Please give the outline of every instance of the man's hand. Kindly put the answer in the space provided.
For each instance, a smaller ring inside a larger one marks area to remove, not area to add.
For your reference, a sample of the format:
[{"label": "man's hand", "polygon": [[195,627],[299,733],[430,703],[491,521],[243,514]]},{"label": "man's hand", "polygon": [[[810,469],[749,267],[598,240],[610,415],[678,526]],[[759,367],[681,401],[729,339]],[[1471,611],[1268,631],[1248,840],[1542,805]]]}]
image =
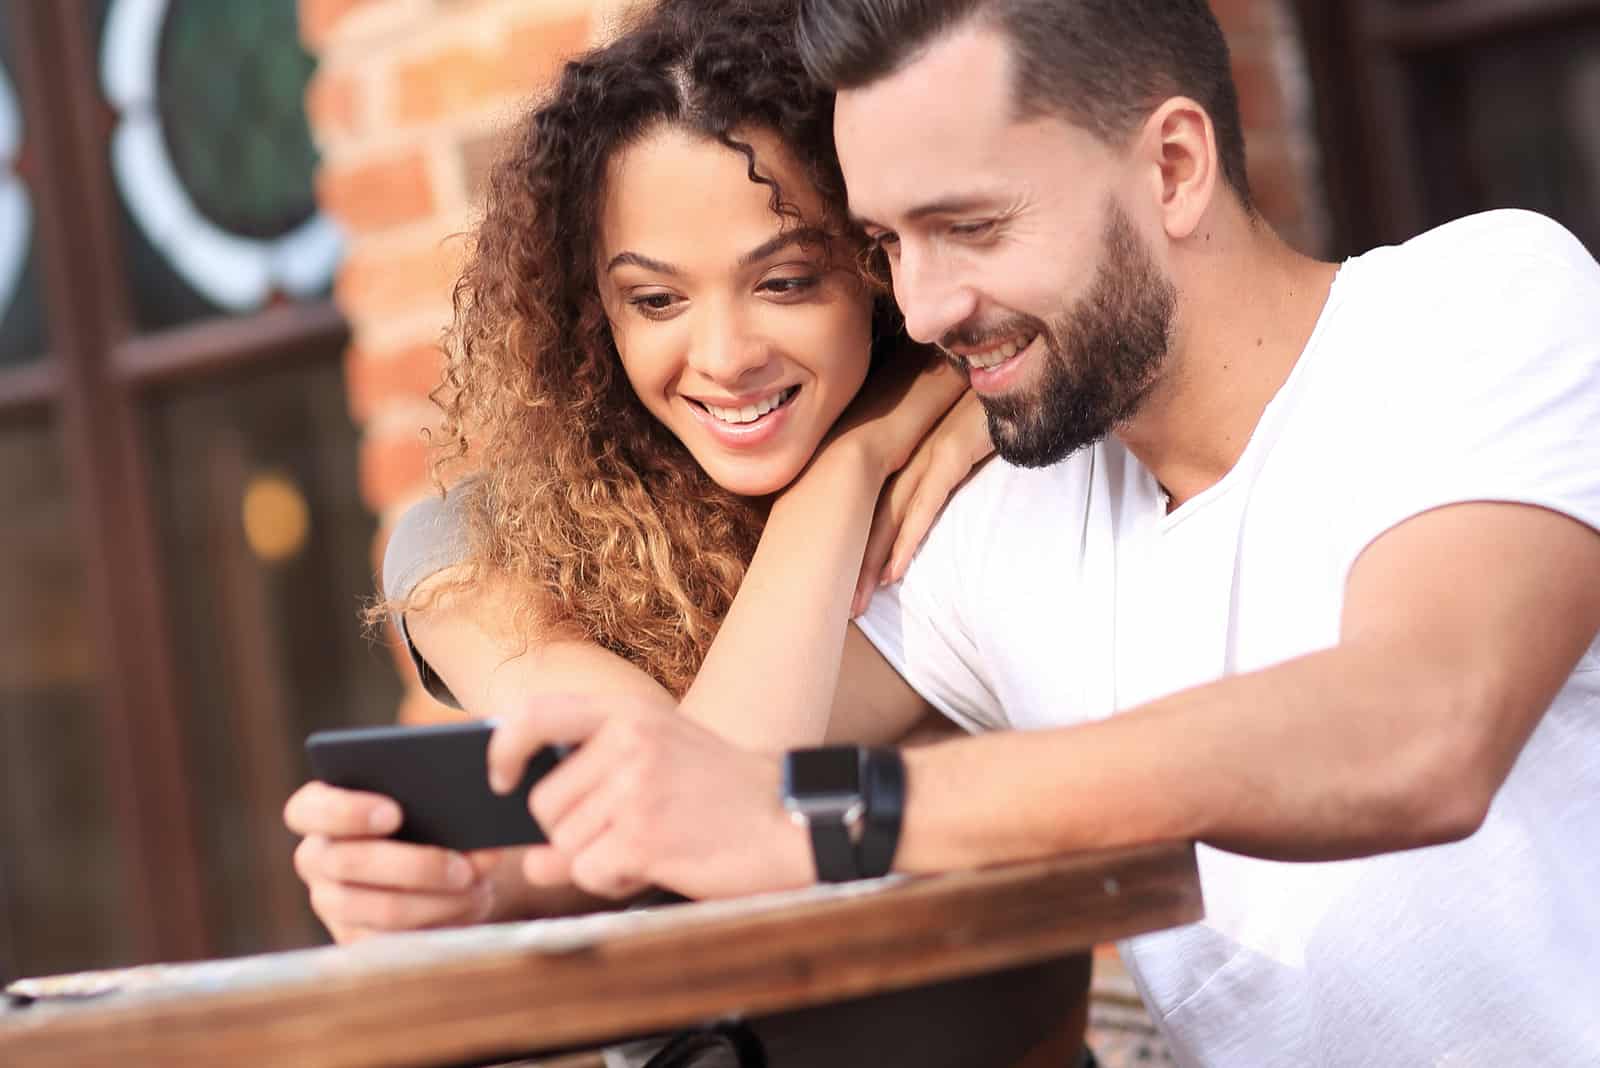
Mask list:
[{"label": "man's hand", "polygon": [[490,877],[499,857],[493,850],[471,855],[389,840],[402,821],[399,806],[388,797],[339,789],[320,782],[307,783],[285,805],[285,821],[290,830],[304,837],[294,854],[295,870],[308,887],[312,908],[337,942],[344,943],[385,932],[480,923],[495,917],[497,907],[496,880]]},{"label": "man's hand", "polygon": [[789,820],[779,801],[780,767],[778,756],[742,750],[682,715],[668,699],[555,697],[536,700],[521,713],[502,721],[489,743],[490,785],[501,793],[513,787],[530,755],[547,743],[578,743],[578,748],[530,793],[530,809],[552,844],[528,849],[522,866],[527,879],[538,886],[571,883],[600,896],[620,899],[653,884],[695,898],[725,897],[809,885],[815,878],[806,831]]}]

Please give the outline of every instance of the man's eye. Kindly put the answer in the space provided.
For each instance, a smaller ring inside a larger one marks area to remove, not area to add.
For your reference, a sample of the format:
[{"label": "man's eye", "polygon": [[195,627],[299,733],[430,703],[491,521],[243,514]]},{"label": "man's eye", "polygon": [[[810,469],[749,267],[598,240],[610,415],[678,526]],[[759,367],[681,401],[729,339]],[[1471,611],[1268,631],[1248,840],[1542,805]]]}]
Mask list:
[{"label": "man's eye", "polygon": [[971,222],[954,223],[950,227],[950,232],[955,236],[966,239],[982,238],[990,235],[997,225],[994,219]]},{"label": "man's eye", "polygon": [[885,232],[868,236],[873,251],[885,251],[899,244],[899,237],[895,232]]}]

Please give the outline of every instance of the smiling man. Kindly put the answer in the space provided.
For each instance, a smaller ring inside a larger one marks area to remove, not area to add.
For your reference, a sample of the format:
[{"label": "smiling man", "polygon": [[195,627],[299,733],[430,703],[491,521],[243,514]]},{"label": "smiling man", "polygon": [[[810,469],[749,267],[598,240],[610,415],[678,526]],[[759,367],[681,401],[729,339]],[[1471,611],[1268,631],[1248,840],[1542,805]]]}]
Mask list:
[{"label": "smiling man", "polygon": [[1592,1064],[1600,1060],[1595,959],[1600,947],[1600,477],[1600,265],[1556,223],[1521,211],[1482,214],[1335,266],[1296,254],[1252,210],[1226,42],[1203,0],[806,0],[799,34],[813,74],[838,89],[835,130],[852,212],[883,251],[910,331],[967,369],[1006,463],[987,466],[954,499],[900,586],[880,592],[859,625],[883,659],[845,645],[857,689],[833,707],[869,709],[881,726],[932,706],[981,736],[905,752],[903,827],[893,760],[790,753],[785,800],[811,819],[812,839],[784,824],[777,758],[733,750],[666,711],[626,702],[547,703],[501,729],[491,755],[502,780],[542,741],[592,740],[586,772],[551,776],[531,801],[557,845],[529,865],[554,880],[578,872],[602,893],[653,881],[693,895],[729,894],[834,877],[851,862],[836,825],[866,807],[855,864],[924,873],[1174,837],[1198,839],[1207,921],[1132,941],[1124,954],[1182,1063],[1215,1065]]}]

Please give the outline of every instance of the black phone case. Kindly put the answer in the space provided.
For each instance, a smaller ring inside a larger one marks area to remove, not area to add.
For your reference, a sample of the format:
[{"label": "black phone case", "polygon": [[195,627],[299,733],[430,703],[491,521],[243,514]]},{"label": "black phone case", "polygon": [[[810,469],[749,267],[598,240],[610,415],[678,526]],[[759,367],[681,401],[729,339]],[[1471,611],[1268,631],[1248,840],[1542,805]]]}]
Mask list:
[{"label": "black phone case", "polygon": [[399,802],[404,820],[394,839],[458,850],[470,850],[546,842],[545,836],[528,809],[528,796],[533,786],[571,750],[565,746],[546,746],[533,755],[517,788],[505,796],[493,794],[487,783],[487,746],[493,725],[482,722],[419,727],[382,727],[316,732],[306,740],[306,750],[315,777],[334,786],[383,794]]}]

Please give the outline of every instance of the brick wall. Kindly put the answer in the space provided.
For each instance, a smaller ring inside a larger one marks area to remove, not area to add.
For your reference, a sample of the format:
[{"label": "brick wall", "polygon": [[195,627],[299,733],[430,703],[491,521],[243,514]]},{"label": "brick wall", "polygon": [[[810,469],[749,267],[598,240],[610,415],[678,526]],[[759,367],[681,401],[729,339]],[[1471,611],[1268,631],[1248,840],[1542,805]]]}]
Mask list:
[{"label": "brick wall", "polygon": [[[449,317],[449,295],[486,163],[494,154],[496,137],[519,112],[529,94],[547,80],[563,56],[597,39],[625,0],[299,0],[303,38],[321,63],[307,94],[307,110],[323,159],[316,189],[323,207],[347,229],[350,251],[336,283],[335,298],[353,325],[353,338],[345,363],[350,414],[364,432],[360,458],[362,494],[381,523],[373,558],[379,561],[388,524],[426,489],[426,452],[420,429],[434,424],[435,413],[426,395],[438,380],[441,361],[435,344]],[[1292,28],[1276,0],[1213,0],[1233,45],[1250,150],[1252,178],[1262,210],[1289,240],[1311,250],[1322,246],[1320,199],[1308,180],[1314,169],[1304,77]],[[412,720],[435,718],[443,712],[416,689],[410,668],[402,669],[411,689],[400,714]]]},{"label": "brick wall", "polygon": [[[323,158],[316,189],[322,207],[342,224],[349,238],[349,253],[335,284],[335,298],[352,325],[353,339],[344,359],[350,416],[363,431],[359,470],[365,503],[381,520],[374,555],[375,571],[390,523],[426,489],[427,452],[420,429],[436,425],[436,412],[426,396],[441,376],[438,339],[449,318],[449,298],[484,171],[499,133],[518,115],[532,92],[545,84],[564,56],[587,46],[604,28],[618,0],[300,0],[301,36],[320,64],[307,93],[307,113]],[[420,692],[408,667],[403,673],[411,686],[400,715],[409,720],[435,719],[444,711]]]}]

